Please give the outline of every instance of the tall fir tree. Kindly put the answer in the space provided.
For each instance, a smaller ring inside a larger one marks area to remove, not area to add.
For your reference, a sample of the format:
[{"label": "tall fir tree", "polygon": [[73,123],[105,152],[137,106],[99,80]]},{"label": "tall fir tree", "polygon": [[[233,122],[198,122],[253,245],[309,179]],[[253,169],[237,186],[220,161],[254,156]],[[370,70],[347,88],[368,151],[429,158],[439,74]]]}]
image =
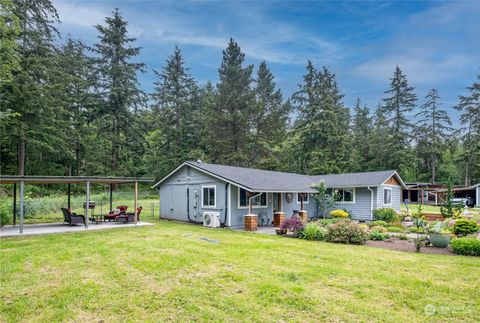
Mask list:
[{"label": "tall fir tree", "polygon": [[[98,57],[96,64],[99,77],[98,90],[102,101],[96,112],[97,123],[99,130],[110,142],[110,160],[104,160],[105,165],[109,165],[109,174],[126,174],[129,168],[139,165],[127,165],[132,156],[136,156],[135,162],[139,162],[141,156],[138,156],[124,148],[138,143],[141,138],[136,137],[137,123],[139,116],[138,112],[145,102],[144,94],[141,90],[137,78],[137,72],[144,72],[145,64],[131,61],[140,54],[140,48],[132,46],[136,39],[128,36],[127,23],[120,14],[119,9],[114,9],[112,17],[105,17],[105,25],[95,25],[98,32],[98,42],[94,45],[93,50]],[[139,147],[144,146],[140,143]]]},{"label": "tall fir tree", "polygon": [[235,165],[248,165],[249,156],[251,117],[255,107],[255,94],[252,88],[252,79],[253,65],[243,66],[245,61],[245,56],[240,47],[233,39],[230,39],[228,46],[223,52],[223,59],[219,71],[219,82],[217,85],[217,92],[215,101],[214,112],[209,118],[208,126],[212,130],[209,138],[213,161],[219,163],[223,163]]},{"label": "tall fir tree", "polygon": [[352,141],[353,145],[352,160],[353,160],[352,167],[352,171],[366,171],[370,170],[368,163],[373,157],[371,142],[372,138],[372,134],[373,120],[367,106],[362,107],[360,99],[357,99],[354,109],[354,113],[352,121]]},{"label": "tall fir tree", "polygon": [[389,157],[385,168],[396,169],[404,173],[408,172],[412,174],[411,164],[408,160],[412,157],[411,150],[411,133],[412,125],[407,115],[415,108],[417,98],[413,87],[409,85],[407,79],[398,66],[397,66],[392,78],[390,80],[390,89],[384,92],[388,96],[383,99],[383,104],[382,108],[390,127],[390,136],[386,138],[384,149]]},{"label": "tall fir tree", "polygon": [[155,142],[149,141],[149,145],[151,148],[155,146],[157,150],[154,156],[160,156],[158,160],[154,161],[155,167],[150,167],[153,172],[156,176],[164,175],[172,170],[186,160],[195,158],[195,151],[198,145],[198,125],[195,119],[197,115],[196,111],[199,106],[199,90],[193,78],[189,73],[179,48],[175,47],[174,52],[168,59],[164,68],[160,71],[154,71],[158,78],[154,83],[155,89],[153,96],[155,102],[152,109],[153,113],[152,119],[155,125],[153,130],[154,134]]},{"label": "tall fir tree", "polygon": [[351,135],[349,129],[350,120],[349,109],[342,104],[343,95],[338,88],[335,75],[325,67],[318,71],[309,60],[307,67],[307,72],[304,76],[304,83],[299,85],[299,91],[293,94],[292,100],[299,114],[294,126],[295,131],[299,133],[297,145],[304,151],[302,166],[298,171],[308,174],[316,174],[348,172],[350,168],[350,148]]},{"label": "tall fir tree", "polygon": [[250,160],[251,164],[263,168],[270,168],[274,167],[278,164],[275,149],[284,138],[285,136],[288,117],[291,108],[289,102],[284,103],[281,91],[277,89],[274,81],[274,77],[264,61],[259,66],[254,90],[256,102],[255,110],[252,114],[252,136],[253,140],[250,150],[251,155]]},{"label": "tall fir tree", "polygon": [[58,39],[59,35],[54,23],[58,22],[57,12],[49,0],[30,1],[26,0],[19,0],[9,5],[10,15],[20,24],[16,47],[12,49],[17,51],[18,66],[9,72],[12,74],[11,81],[2,85],[1,106],[2,115],[8,111],[9,117],[2,121],[1,128],[2,136],[2,162],[1,168],[2,172],[25,174],[47,173],[61,175],[65,174],[65,170],[50,163],[51,155],[63,150],[65,146],[65,141],[58,133],[64,124],[61,122],[64,111],[55,105],[55,89],[52,85],[52,72],[56,69],[54,42]]},{"label": "tall fir tree", "polygon": [[480,73],[477,76],[477,81],[467,88],[470,94],[459,96],[459,103],[455,108],[461,112],[460,117],[460,121],[462,125],[462,138],[463,150],[462,159],[464,167],[464,185],[470,185],[472,181],[476,182],[480,181]]},{"label": "tall fir tree", "polygon": [[432,183],[436,183],[436,173],[442,153],[446,148],[446,139],[452,131],[450,119],[446,111],[441,109],[440,98],[437,89],[431,89],[426,97],[426,102],[420,106],[420,111],[415,116],[418,120],[414,130],[417,147],[417,154],[423,161],[423,163],[430,174],[429,179]]}]

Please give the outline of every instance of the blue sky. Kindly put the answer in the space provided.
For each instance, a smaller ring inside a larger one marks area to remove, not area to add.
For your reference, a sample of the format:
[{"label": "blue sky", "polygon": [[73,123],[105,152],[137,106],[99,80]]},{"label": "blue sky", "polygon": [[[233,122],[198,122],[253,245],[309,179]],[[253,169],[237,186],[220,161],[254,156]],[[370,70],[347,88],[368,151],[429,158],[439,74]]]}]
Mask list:
[{"label": "blue sky", "polygon": [[275,75],[277,83],[286,97],[295,91],[302,80],[307,60],[312,60],[317,67],[325,65],[336,73],[339,85],[345,95],[344,103],[352,107],[357,97],[374,109],[383,96],[396,65],[400,66],[416,90],[421,105],[428,90],[433,87],[439,90],[444,106],[455,120],[459,113],[450,108],[457,102],[458,94],[466,94],[465,87],[471,85],[480,69],[480,1],[412,1],[369,2],[357,1],[350,2],[336,1],[244,1],[196,1],[190,2],[162,1],[71,1],[53,0],[60,15],[62,32],[90,44],[96,40],[95,24],[102,24],[105,16],[109,15],[116,6],[129,23],[129,31],[142,49],[139,59],[148,65],[148,72],[139,77],[145,91],[151,91],[154,78],[153,69],[160,69],[176,44],[182,49],[187,66],[200,85],[209,80],[216,82],[223,49],[231,36],[236,40],[246,54],[247,62],[256,66],[264,59]]}]

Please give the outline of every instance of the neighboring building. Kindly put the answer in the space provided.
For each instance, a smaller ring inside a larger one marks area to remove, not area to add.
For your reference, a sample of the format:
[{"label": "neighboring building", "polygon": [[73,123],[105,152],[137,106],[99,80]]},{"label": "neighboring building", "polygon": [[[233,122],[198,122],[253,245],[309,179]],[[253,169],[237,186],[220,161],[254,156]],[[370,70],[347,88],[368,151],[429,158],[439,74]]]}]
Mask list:
[{"label": "neighboring building", "polygon": [[271,222],[274,212],[281,210],[289,217],[296,211],[300,210],[302,196],[305,196],[303,203],[310,217],[318,216],[318,208],[312,194],[316,192],[312,186],[322,180],[330,190],[336,190],[341,198],[335,208],[345,209],[352,214],[353,219],[368,221],[372,220],[372,211],[377,208],[389,207],[399,211],[401,203],[401,190],[406,187],[402,180],[396,171],[388,171],[327,175],[314,176],[230,166],[188,161],[178,167],[153,186],[159,190],[160,198],[160,217],[202,223],[204,212],[216,212],[220,219],[221,225],[229,227],[241,227],[243,223],[243,217],[248,213],[249,201],[249,196],[252,196],[253,213],[259,215],[259,223]]},{"label": "neighboring building", "polygon": [[425,183],[413,182],[406,182],[406,187],[402,192],[402,201],[408,203],[424,204],[437,205],[441,204],[446,190],[446,186],[442,184]]},{"label": "neighboring building", "polygon": [[468,206],[480,206],[480,183],[472,186],[465,186],[457,187],[453,188],[453,193],[454,191],[455,198],[460,198],[465,200]]}]

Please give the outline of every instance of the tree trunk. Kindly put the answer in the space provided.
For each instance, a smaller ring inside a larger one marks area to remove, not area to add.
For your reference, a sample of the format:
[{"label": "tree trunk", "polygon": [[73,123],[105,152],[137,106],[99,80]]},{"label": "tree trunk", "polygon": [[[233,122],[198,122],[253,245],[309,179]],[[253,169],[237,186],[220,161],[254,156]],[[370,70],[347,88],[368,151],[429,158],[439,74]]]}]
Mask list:
[{"label": "tree trunk", "polygon": [[79,176],[80,164],[80,160],[79,155],[80,157],[80,152],[79,143],[77,139],[76,144],[76,175]]},{"label": "tree trunk", "polygon": [[432,164],[431,162],[432,172],[432,183],[435,184],[436,182],[436,159],[434,158],[432,158]]}]

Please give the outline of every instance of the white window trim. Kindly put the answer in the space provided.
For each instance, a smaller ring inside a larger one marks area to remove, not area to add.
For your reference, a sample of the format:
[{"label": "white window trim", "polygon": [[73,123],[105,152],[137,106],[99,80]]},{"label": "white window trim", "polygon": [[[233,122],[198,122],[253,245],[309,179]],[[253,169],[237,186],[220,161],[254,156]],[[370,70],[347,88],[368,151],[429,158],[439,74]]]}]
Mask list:
[{"label": "white window trim", "polygon": [[335,201],[336,204],[355,204],[356,202],[356,188],[354,187],[348,187],[340,188],[342,187],[332,188],[332,195],[335,190],[352,190],[353,192],[353,200],[351,201]]},{"label": "white window trim", "polygon": [[[247,206],[240,206],[240,190],[243,188],[237,187],[237,205],[238,209],[249,209],[248,203],[247,202]],[[268,208],[268,193],[264,192],[255,192],[258,193],[256,194],[261,193],[266,195],[266,206],[252,205],[252,208],[258,209],[263,208]],[[247,200],[248,202],[248,198],[247,196]],[[247,190],[244,191],[248,192]]]},{"label": "white window trim", "polygon": [[[217,197],[216,190],[216,185],[204,185],[206,186],[202,186],[201,191],[202,189],[202,208],[205,209],[215,209],[216,207],[216,201]],[[204,188],[213,188],[214,190],[214,204],[213,206],[209,205],[204,205]]]},{"label": "white window trim", "polygon": [[[300,200],[299,202],[299,195],[303,193],[296,193],[296,198],[297,204],[299,204],[300,206],[301,202]],[[309,204],[309,193],[304,193],[302,194],[306,194],[307,198],[307,201],[302,202],[305,204]]]},{"label": "white window trim", "polygon": [[[392,205],[393,195],[392,196],[393,192],[392,187],[383,187],[383,191],[381,192],[383,192],[382,203],[384,206],[390,206]],[[385,203],[385,190],[389,190],[390,192],[390,203]]]}]

